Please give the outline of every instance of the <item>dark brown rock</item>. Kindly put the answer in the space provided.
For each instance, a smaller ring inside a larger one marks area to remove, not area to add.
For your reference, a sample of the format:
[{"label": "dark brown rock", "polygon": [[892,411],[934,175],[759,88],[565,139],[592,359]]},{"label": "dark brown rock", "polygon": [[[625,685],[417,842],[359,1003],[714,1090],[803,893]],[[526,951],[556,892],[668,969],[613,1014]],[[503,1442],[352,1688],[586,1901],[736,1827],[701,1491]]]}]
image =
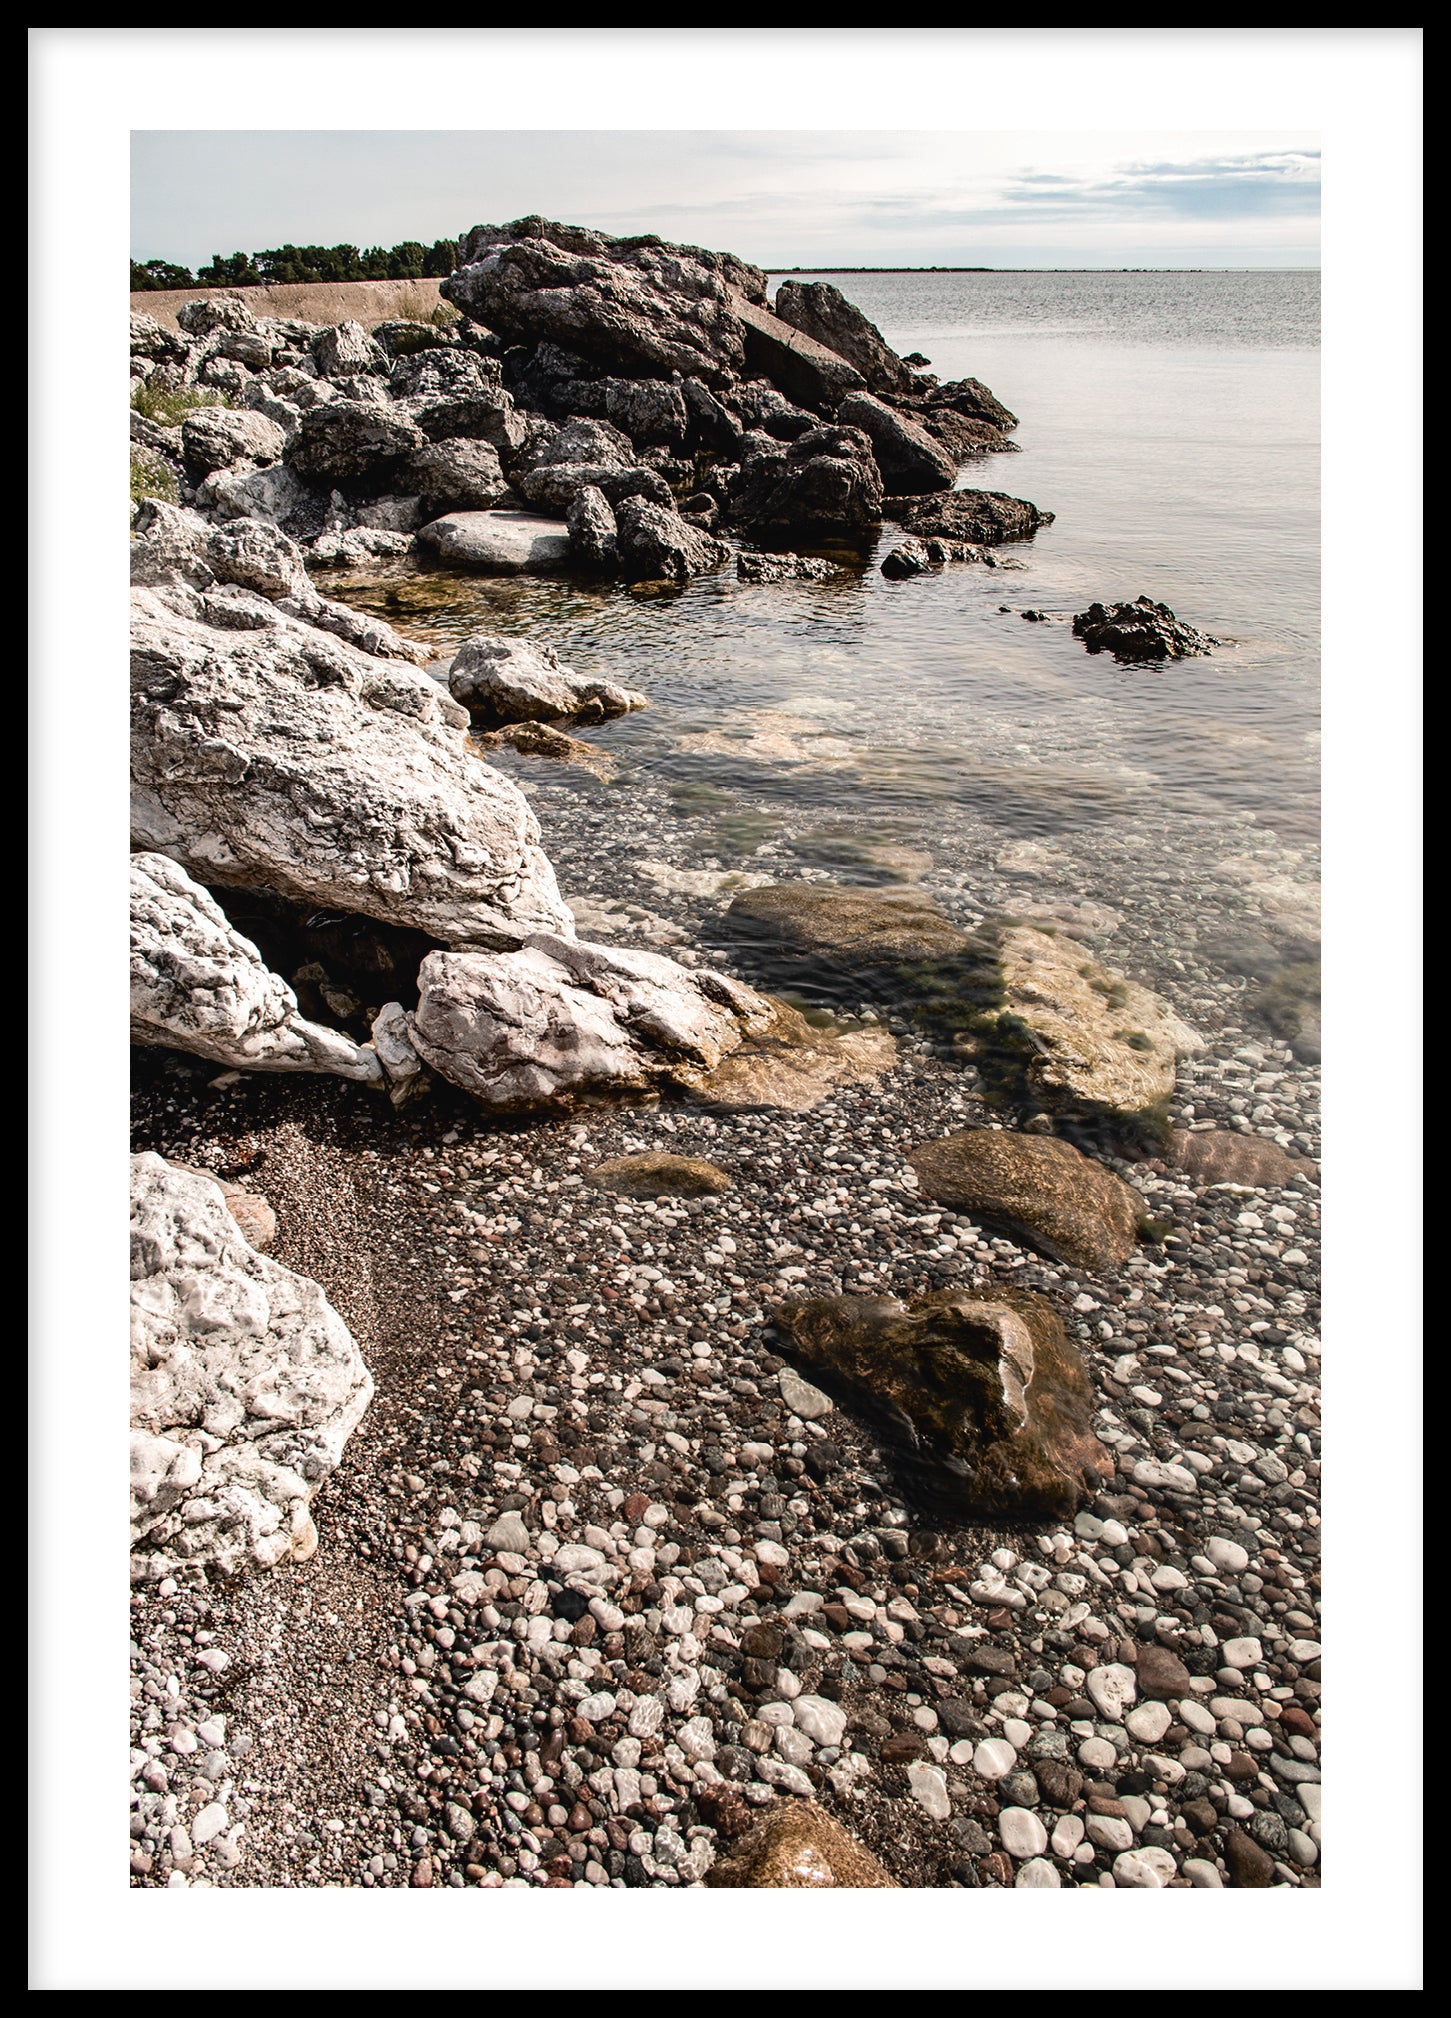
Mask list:
[{"label": "dark brown rock", "polygon": [[921,1146],[908,1157],[928,1198],[1007,1228],[1053,1258],[1084,1269],[1106,1273],[1120,1268],[1136,1247],[1138,1226],[1148,1213],[1143,1197],[1120,1178],[1067,1143],[1053,1138],[978,1127]]},{"label": "dark brown rock", "polygon": [[738,1842],[727,1857],[717,1860],[705,1877],[708,1886],[726,1888],[897,1888],[897,1882],[870,1853],[813,1801],[796,1800],[776,1805],[762,1824]]},{"label": "dark brown rock", "polygon": [[725,1171],[703,1159],[652,1151],[622,1156],[593,1167],[586,1174],[588,1182],[603,1190],[631,1197],[677,1196],[694,1197],[721,1195],[732,1188],[732,1179]]},{"label": "dark brown rock", "polygon": [[882,520],[883,482],[867,436],[853,427],[814,428],[785,446],[763,432],[743,437],[738,471],[728,487],[730,520],[764,547],[847,542],[862,543],[875,536]]},{"label": "dark brown rock", "polygon": [[1134,1661],[1139,1695],[1166,1701],[1192,1695],[1192,1678],[1187,1667],[1173,1652],[1159,1644],[1149,1644],[1138,1649]]},{"label": "dark brown rock", "polygon": [[1171,1134],[1166,1160],[1201,1184],[1232,1183],[1258,1188],[1285,1188],[1299,1175],[1316,1176],[1318,1167],[1310,1159],[1292,1156],[1270,1139],[1223,1130],[1192,1131],[1176,1128]]},{"label": "dark brown rock", "polygon": [[884,1764],[904,1764],[921,1758],[925,1749],[923,1739],[914,1733],[901,1731],[882,1741],[879,1753]]},{"label": "dark brown rock", "polygon": [[1167,606],[1142,595],[1131,603],[1121,603],[1108,607],[1096,602],[1073,618],[1072,633],[1083,640],[1091,654],[1109,650],[1120,662],[1159,661],[1193,655],[1207,655],[1219,641],[1182,623]]},{"label": "dark brown rock", "polygon": [[1006,494],[977,490],[952,490],[921,500],[895,499],[892,517],[908,531],[920,537],[936,536],[990,546],[1029,537],[1041,527],[1053,522],[1054,514]]},{"label": "dark brown rock", "polygon": [[1226,1833],[1224,1855],[1232,1883],[1238,1888],[1265,1888],[1273,1885],[1275,1876],[1273,1858],[1241,1828],[1231,1827]]},{"label": "dark brown rock", "polygon": [[1034,1772],[1042,1799],[1049,1805],[1061,1810],[1070,1810],[1079,1798],[1082,1787],[1082,1775],[1076,1768],[1059,1761],[1039,1760],[1034,1763]]},{"label": "dark brown rock", "polygon": [[1017,419],[982,382],[971,377],[962,380],[945,382],[932,389],[927,396],[930,406],[950,410],[969,418],[984,422],[1004,431],[1017,427]]},{"label": "dark brown rock", "polygon": [[814,1376],[825,1374],[854,1391],[887,1419],[924,1472],[924,1484],[976,1514],[1069,1516],[1112,1466],[1090,1429],[1093,1394],[1085,1370],[1051,1304],[1028,1292],[947,1290],[916,1297],[905,1305],[891,1297],[829,1297],[781,1304],[772,1321],[789,1334],[797,1363]]}]

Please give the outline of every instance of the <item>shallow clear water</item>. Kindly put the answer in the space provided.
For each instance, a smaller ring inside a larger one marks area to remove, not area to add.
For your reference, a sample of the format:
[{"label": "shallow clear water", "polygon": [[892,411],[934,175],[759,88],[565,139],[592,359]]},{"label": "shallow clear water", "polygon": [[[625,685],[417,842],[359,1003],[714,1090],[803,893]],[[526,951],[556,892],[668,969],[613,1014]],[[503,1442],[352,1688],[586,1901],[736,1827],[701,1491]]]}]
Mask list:
[{"label": "shallow clear water", "polygon": [[[1318,829],[1318,274],[1259,272],[1229,274],[836,275],[899,352],[924,351],[938,377],[978,376],[1019,416],[1018,453],[976,458],[959,482],[1027,497],[1057,516],[1034,540],[997,550],[1003,567],[954,566],[904,583],[885,580],[875,562],[901,534],[889,527],[868,570],[832,582],[749,586],[724,573],[663,594],[546,582],[429,578],[400,592],[344,590],[449,653],[471,630],[490,629],[547,638],[567,663],[645,689],[651,708],[591,735],[624,762],[623,776],[666,785],[688,804],[691,786],[712,786],[798,822],[844,821],[930,847],[958,822],[991,838],[1119,837],[1127,860],[1149,832],[1181,834],[1189,853],[1226,854],[1221,825],[1261,828],[1262,877],[1281,847],[1286,865],[1304,864]],[[1066,620],[1089,603],[1145,593],[1224,642],[1211,657],[1131,670],[1087,653]],[[1050,622],[1024,622],[1023,607],[1047,612]]]}]

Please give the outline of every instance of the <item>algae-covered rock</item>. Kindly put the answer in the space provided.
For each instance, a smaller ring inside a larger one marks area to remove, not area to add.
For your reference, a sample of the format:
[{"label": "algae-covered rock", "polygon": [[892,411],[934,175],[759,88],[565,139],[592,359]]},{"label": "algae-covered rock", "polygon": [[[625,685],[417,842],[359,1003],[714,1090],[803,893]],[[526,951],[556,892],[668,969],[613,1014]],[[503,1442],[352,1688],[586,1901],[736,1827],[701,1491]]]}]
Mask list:
[{"label": "algae-covered rock", "polygon": [[1061,1140],[977,1127],[923,1145],[908,1156],[925,1194],[935,1201],[1009,1229],[1057,1260],[1104,1273],[1121,1267],[1133,1251],[1148,1206],[1140,1193],[1106,1168]]},{"label": "algae-covered rock", "polygon": [[727,1856],[717,1859],[706,1876],[707,1885],[713,1888],[897,1888],[897,1883],[875,1857],[812,1800],[794,1800],[774,1805],[765,1821],[735,1843]]},{"label": "algae-covered rock", "polygon": [[740,894],[730,906],[729,917],[751,941],[763,947],[825,956],[854,963],[880,964],[923,960],[959,952],[968,946],[968,935],[950,921],[929,896],[920,891],[886,892],[804,882],[763,887]]},{"label": "algae-covered rock", "polygon": [[632,1197],[678,1196],[698,1197],[719,1195],[733,1188],[730,1176],[708,1160],[662,1152],[644,1152],[611,1159],[590,1169],[586,1174],[588,1182],[600,1189]]},{"label": "algae-covered rock", "polygon": [[883,1029],[867,1028],[838,1031],[813,1027],[794,1007],[767,996],[770,1013],[767,1019],[753,1021],[738,1046],[708,1071],[678,1074],[678,1080],[702,1103],[726,1112],[777,1109],[799,1113],[813,1107],[839,1086],[873,1080],[895,1063],[896,1041]]},{"label": "algae-covered rock", "polygon": [[976,1517],[1068,1517],[1113,1465],[1090,1430],[1094,1396],[1085,1369],[1051,1304],[1029,1292],[1006,1289],[971,1291],[950,1288],[912,1298],[837,1296],[782,1303],[771,1319],[791,1340],[791,1358],[830,1389],[838,1388],[886,1418],[908,1453],[920,1486]]},{"label": "algae-covered rock", "polygon": [[1301,1175],[1316,1176],[1317,1168],[1313,1160],[1289,1155],[1280,1145],[1264,1137],[1216,1129],[1196,1131],[1175,1128],[1170,1137],[1166,1160],[1202,1185],[1228,1183],[1257,1188],[1283,1189]]}]

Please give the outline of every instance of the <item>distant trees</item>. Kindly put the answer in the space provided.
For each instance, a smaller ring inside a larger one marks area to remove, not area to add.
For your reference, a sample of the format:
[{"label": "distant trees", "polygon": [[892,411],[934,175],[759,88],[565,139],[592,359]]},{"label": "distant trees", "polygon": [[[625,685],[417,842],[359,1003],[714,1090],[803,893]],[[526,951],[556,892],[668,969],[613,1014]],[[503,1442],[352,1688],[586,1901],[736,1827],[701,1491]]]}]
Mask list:
[{"label": "distant trees", "polygon": [[441,278],[453,272],[458,262],[457,241],[441,240],[429,246],[410,240],[389,248],[373,247],[363,250],[345,243],[331,247],[290,245],[251,253],[217,254],[194,275],[185,268],[163,261],[131,262],[131,290],[140,291],[189,287],[243,287],[268,284],[310,284],[370,280]]}]

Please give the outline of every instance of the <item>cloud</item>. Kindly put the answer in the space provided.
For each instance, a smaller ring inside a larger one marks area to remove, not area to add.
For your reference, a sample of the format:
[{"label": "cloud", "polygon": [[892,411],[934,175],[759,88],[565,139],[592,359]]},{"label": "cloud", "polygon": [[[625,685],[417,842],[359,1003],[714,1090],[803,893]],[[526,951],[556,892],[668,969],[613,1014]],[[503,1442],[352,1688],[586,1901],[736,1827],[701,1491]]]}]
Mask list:
[{"label": "cloud", "polygon": [[1248,220],[1272,216],[1316,217],[1320,202],[1320,158],[1318,152],[1307,150],[1253,153],[1183,162],[1160,162],[1128,165],[1105,176],[1077,178],[1031,173],[1017,175],[1002,191],[1003,202],[1066,221],[1085,214],[1105,216],[1152,212],[1193,219]]}]

